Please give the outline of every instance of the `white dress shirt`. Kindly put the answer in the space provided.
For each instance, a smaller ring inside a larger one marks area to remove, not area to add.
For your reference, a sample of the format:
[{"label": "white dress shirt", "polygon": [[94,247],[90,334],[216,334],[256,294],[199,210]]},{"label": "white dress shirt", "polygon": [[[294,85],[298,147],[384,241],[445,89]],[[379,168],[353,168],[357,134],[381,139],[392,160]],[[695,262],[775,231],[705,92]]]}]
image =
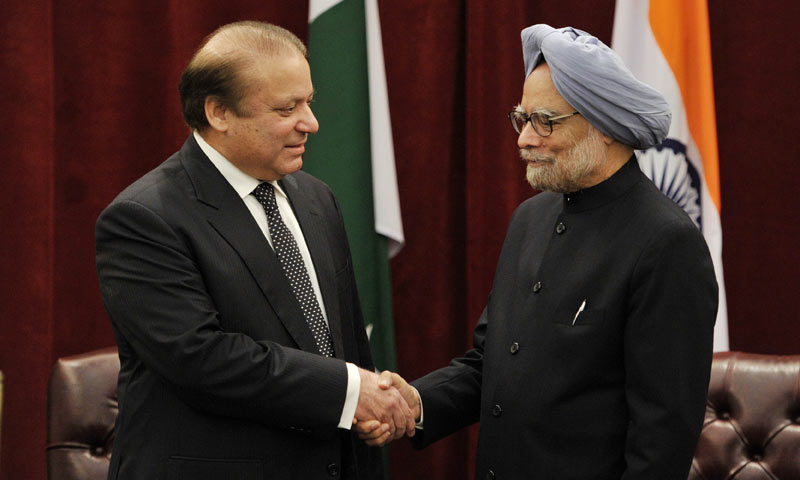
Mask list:
[{"label": "white dress shirt", "polygon": [[[272,242],[265,210],[252,193],[257,186],[263,182],[248,175],[239,169],[212,147],[195,131],[193,135],[201,149],[241,198],[271,246]],[[314,293],[319,304],[324,320],[328,323],[326,311],[315,269],[302,231],[292,209],[287,196],[280,186],[277,181],[270,181],[276,193],[276,200],[281,217],[295,239],[310,278]],[[346,399],[338,427],[346,430],[351,428],[357,405],[360,387],[360,377],[357,366],[347,361],[348,378]]]}]

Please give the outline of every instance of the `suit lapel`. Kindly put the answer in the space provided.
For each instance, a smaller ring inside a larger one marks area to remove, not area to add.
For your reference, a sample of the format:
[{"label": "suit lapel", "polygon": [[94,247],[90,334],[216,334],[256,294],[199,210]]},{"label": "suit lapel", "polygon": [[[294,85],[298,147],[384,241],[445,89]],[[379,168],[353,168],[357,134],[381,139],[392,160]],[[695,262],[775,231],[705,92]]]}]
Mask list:
[{"label": "suit lapel", "polygon": [[275,313],[301,350],[319,353],[316,343],[277,258],[242,200],[230,185],[203,153],[191,135],[182,149],[182,163],[193,184],[198,201],[211,207],[207,216],[208,221],[212,226],[238,253],[256,281]]},{"label": "suit lapel", "polygon": [[311,199],[307,193],[300,189],[296,179],[290,175],[284,178],[280,183],[289,198],[296,216],[300,225],[313,262],[311,267],[315,269],[321,292],[334,345],[334,350],[336,358],[344,359],[344,347],[338,294],[335,279],[335,269],[327,238],[328,232],[323,228],[324,221],[319,205]]}]

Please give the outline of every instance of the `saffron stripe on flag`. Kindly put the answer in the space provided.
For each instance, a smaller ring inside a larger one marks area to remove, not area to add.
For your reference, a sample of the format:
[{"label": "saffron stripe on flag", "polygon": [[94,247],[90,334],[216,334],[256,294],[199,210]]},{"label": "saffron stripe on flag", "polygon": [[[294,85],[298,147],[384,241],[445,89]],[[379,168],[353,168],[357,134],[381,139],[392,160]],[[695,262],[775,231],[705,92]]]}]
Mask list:
[{"label": "saffron stripe on flag", "polygon": [[612,41],[612,47],[623,59],[636,77],[662,92],[669,102],[673,117],[668,137],[662,144],[645,151],[637,151],[637,156],[643,171],[661,188],[664,192],[684,208],[701,230],[710,249],[720,290],[718,311],[714,337],[714,351],[724,351],[729,349],[726,299],[723,274],[718,162],[707,4],[694,0],[617,0]]}]

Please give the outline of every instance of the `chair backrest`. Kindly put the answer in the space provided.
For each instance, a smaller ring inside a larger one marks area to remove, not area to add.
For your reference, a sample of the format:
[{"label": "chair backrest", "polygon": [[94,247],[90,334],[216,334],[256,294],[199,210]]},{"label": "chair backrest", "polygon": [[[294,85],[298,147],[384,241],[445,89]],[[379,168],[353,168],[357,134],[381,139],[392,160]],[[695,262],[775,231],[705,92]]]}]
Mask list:
[{"label": "chair backrest", "polygon": [[[800,356],[778,356],[725,352],[714,354],[705,420],[688,480],[800,480]],[[48,390],[48,419],[47,471],[49,480],[105,479],[108,471],[117,413],[117,379],[120,367],[116,346],[58,360],[53,370]],[[2,393],[2,379],[0,375],[0,393]]]},{"label": "chair backrest", "polygon": [[714,354],[705,420],[689,476],[689,480],[787,480],[800,479],[800,355],[784,356],[746,354],[735,351]]},{"label": "chair backrest", "polygon": [[53,369],[48,388],[47,411],[47,471],[49,480],[106,480],[114,437],[114,428],[118,410],[117,395],[117,381],[120,365],[116,346],[83,354],[59,359]]}]

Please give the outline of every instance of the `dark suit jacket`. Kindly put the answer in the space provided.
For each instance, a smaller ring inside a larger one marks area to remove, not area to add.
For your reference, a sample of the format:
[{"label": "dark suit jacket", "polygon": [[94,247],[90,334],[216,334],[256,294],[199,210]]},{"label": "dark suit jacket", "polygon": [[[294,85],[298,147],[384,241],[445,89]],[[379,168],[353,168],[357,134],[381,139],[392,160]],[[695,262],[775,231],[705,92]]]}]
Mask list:
[{"label": "dark suit jacket", "polygon": [[119,382],[119,413],[109,479],[256,479],[375,478],[380,475],[380,450],[367,448],[349,432],[337,428],[345,399],[347,379],[345,360],[369,369],[373,367],[356,289],[348,243],[336,199],[324,183],[300,171],[281,180],[304,233],[318,277],[334,343],[336,359],[322,357],[276,257],[244,203],[190,136],[180,151],[123,191],[101,214],[96,225],[96,259],[101,290],[119,348],[121,367]]},{"label": "dark suit jacket", "polygon": [[416,381],[424,406],[424,428],[413,439],[420,447],[470,423],[480,420],[475,478],[543,480],[685,480],[704,417],[712,351],[712,338],[717,306],[717,287],[711,259],[702,235],[680,207],[660,193],[632,159],[611,178],[594,187],[569,195],[542,193],[523,203],[513,216],[501,254],[488,304],[474,331],[475,348],[448,366]]}]

